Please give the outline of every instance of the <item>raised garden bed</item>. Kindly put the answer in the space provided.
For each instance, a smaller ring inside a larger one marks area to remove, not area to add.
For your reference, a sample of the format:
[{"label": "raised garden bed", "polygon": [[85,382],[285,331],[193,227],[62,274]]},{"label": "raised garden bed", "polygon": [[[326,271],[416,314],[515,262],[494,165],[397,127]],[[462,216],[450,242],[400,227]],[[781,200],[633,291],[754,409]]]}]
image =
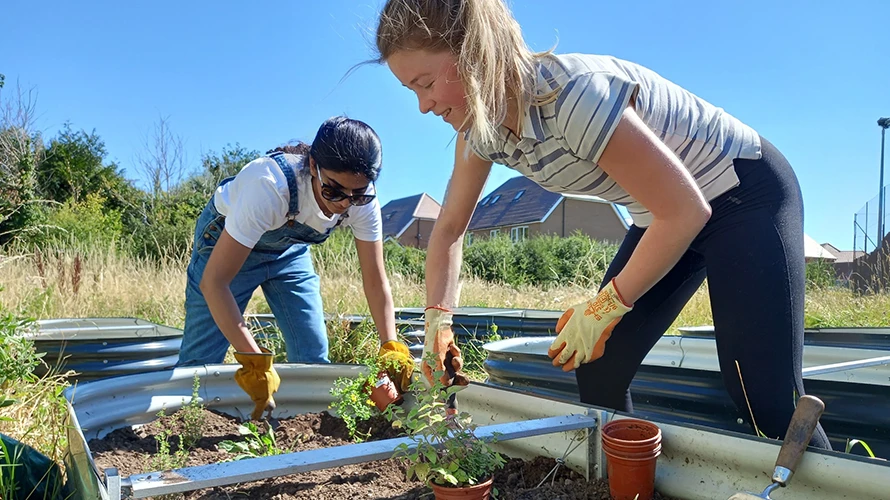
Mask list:
[{"label": "raised garden bed", "polygon": [[[158,465],[181,467],[211,464],[233,459],[239,454],[226,451],[226,442],[256,444],[254,452],[258,454],[269,451],[292,452],[337,446],[353,442],[343,421],[326,412],[305,414],[282,420],[274,432],[274,446],[255,438],[249,439],[239,433],[240,422],[234,418],[211,410],[201,409],[192,416],[205,419],[202,425],[186,424],[181,415],[162,417],[138,429],[126,428],[115,430],[103,438],[90,440],[89,446],[99,470],[116,467],[122,477],[169,468]],[[280,477],[260,481],[185,493],[186,499],[232,499],[236,498],[338,500],[366,499],[432,500],[430,489],[420,482],[405,480],[407,465],[402,459],[390,459]],[[558,499],[609,499],[608,486],[605,481],[588,482],[580,475],[563,466],[541,486],[537,486],[556,464],[554,458],[539,457],[529,461],[509,459],[505,467],[496,473],[494,483],[501,499],[553,500]],[[380,415],[359,424],[359,432],[370,432],[369,441],[396,437],[400,434]],[[179,451],[179,436],[193,434],[196,428],[200,428],[200,436],[186,454]],[[169,450],[158,449],[165,437],[169,445]],[[266,434],[262,424],[258,434]]]}]

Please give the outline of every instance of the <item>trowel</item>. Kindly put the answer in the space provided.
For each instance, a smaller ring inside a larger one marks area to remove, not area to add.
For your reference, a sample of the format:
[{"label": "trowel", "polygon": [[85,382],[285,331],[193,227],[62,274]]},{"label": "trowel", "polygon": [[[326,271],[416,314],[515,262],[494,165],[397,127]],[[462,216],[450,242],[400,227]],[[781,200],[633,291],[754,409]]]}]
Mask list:
[{"label": "trowel", "polygon": [[[463,373],[459,373],[454,369],[453,364],[454,354],[450,351],[446,354],[443,365],[448,376],[452,381],[452,385],[465,386],[469,384],[469,381]],[[446,403],[446,415],[453,416],[458,414],[458,409],[456,397],[456,392],[452,392],[447,398]]]},{"label": "trowel", "polygon": [[802,397],[798,401],[776,461],[771,483],[759,494],[747,492],[740,492],[731,496],[728,500],[754,500],[763,499],[772,500],[770,494],[780,487],[787,486],[807,447],[825,407],[823,402],[815,397],[807,395]]}]

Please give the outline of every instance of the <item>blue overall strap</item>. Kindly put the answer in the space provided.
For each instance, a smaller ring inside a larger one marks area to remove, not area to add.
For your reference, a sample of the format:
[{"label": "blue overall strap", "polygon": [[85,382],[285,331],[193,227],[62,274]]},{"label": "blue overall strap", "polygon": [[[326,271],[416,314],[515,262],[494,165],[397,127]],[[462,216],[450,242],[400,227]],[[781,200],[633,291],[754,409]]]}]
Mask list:
[{"label": "blue overall strap", "polygon": [[293,168],[285,158],[283,152],[277,152],[270,155],[277,163],[281,169],[287,181],[289,193],[289,205],[286,217],[288,221],[293,221],[299,213],[299,204],[297,178]]}]

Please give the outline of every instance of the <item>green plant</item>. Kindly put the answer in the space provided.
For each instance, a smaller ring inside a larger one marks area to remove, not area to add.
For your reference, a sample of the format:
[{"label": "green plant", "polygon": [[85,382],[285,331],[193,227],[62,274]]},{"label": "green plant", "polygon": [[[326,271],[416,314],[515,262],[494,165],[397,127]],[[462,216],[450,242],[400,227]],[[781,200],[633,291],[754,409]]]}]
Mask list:
[{"label": "green plant", "polygon": [[193,381],[193,388],[191,398],[177,413],[183,424],[182,439],[183,446],[187,449],[191,449],[203,435],[203,431],[205,420],[204,407],[199,396],[200,383],[200,379],[196,372]]},{"label": "green plant", "polygon": [[387,370],[390,366],[374,358],[370,358],[365,361],[366,370],[354,377],[341,377],[336,379],[330,392],[333,398],[330,408],[335,410],[338,417],[344,421],[351,438],[357,442],[361,442],[368,437],[359,432],[357,428],[359,422],[370,419],[377,411],[375,404],[370,398],[371,391],[378,379],[378,374]]},{"label": "green plant", "polygon": [[870,458],[877,458],[873,452],[866,442],[861,440],[855,439],[850,439],[848,438],[846,442],[845,453],[849,454],[854,446],[858,444],[864,448]]},{"label": "green plant", "polygon": [[21,470],[21,453],[22,449],[13,450],[8,447],[5,440],[0,440],[0,498],[15,498],[16,493],[21,487],[19,483],[20,481],[15,474]]},{"label": "green plant", "polygon": [[34,320],[17,317],[12,313],[0,311],[0,386],[5,387],[9,384],[21,381],[30,382],[35,380],[33,370],[40,364],[45,353],[38,353],[34,346],[33,340],[25,334],[34,327]]},{"label": "green plant", "polygon": [[[406,428],[414,446],[404,443],[395,448],[394,457],[406,458],[410,462],[406,474],[408,481],[415,477],[420,481],[442,485],[461,486],[474,485],[485,481],[506,464],[504,457],[494,450],[489,443],[479,438],[475,433],[476,426],[467,412],[449,416],[446,407],[446,400],[453,393],[457,391],[457,387],[446,388],[438,381],[442,371],[433,374],[437,382],[427,389],[424,382],[416,380],[411,385],[418,401],[409,411],[397,406],[390,406],[385,413],[395,428]],[[432,364],[432,360],[429,356],[423,361]]]},{"label": "green plant", "polygon": [[502,336],[498,334],[498,326],[492,322],[488,329],[488,335],[480,336],[474,331],[467,341],[461,343],[461,349],[463,361],[463,372],[472,380],[482,381],[486,379],[487,375],[484,369],[484,363],[487,357],[487,353],[483,346],[487,343],[502,340]]},{"label": "green plant", "polygon": [[[162,471],[175,469],[183,467],[186,463],[188,458],[188,450],[184,443],[184,439],[182,435],[178,435],[178,447],[174,453],[170,444],[170,439],[173,435],[173,431],[167,426],[165,426],[155,438],[158,446],[158,451],[151,459],[151,468],[155,471]],[[165,410],[163,409],[158,412],[157,417],[161,420],[165,415]]]},{"label": "green plant", "polygon": [[250,458],[279,455],[287,452],[286,450],[280,449],[277,445],[275,434],[273,430],[267,425],[265,432],[261,432],[254,422],[246,422],[238,427],[239,433],[245,437],[244,441],[236,441],[226,440],[219,443],[219,448],[229,453],[237,455],[231,459],[236,461],[246,458]]},{"label": "green plant", "polygon": [[827,289],[836,285],[837,279],[833,264],[827,261],[821,260],[817,260],[812,262],[808,262],[805,269],[806,281],[807,290]]}]

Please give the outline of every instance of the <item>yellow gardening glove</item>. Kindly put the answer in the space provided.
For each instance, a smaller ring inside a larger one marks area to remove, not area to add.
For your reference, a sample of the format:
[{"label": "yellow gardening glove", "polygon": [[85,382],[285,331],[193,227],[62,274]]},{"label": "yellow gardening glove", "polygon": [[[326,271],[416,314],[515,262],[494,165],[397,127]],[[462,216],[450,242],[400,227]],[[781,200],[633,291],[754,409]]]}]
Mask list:
[{"label": "yellow gardening glove", "polygon": [[[440,379],[441,383],[447,388],[453,385],[464,386],[469,385],[469,380],[461,371],[463,364],[460,350],[456,345],[452,329],[453,319],[453,313],[449,310],[437,307],[427,307],[424,313],[425,323],[424,361],[422,365],[422,372],[425,380],[430,387],[434,382],[433,376],[435,372],[440,371],[444,372]],[[435,366],[431,367],[426,361],[426,357],[429,352],[435,353]],[[449,366],[445,367],[446,357],[451,357]]]},{"label": "yellow gardening glove", "polygon": [[598,359],[603,355],[606,343],[616,325],[625,314],[633,309],[625,303],[615,287],[614,278],[602,289],[594,299],[576,305],[566,310],[559,320],[556,329],[558,335],[548,350],[548,356],[553,359],[553,366],[560,366],[567,372],[576,369],[582,364]]},{"label": "yellow gardening glove", "polygon": [[267,348],[260,348],[262,353],[235,352],[234,357],[242,366],[236,371],[235,379],[238,384],[251,398],[255,405],[251,418],[255,420],[260,419],[264,410],[273,410],[276,406],[272,395],[278,390],[280,383],[280,378],[273,366],[274,355]]},{"label": "yellow gardening glove", "polygon": [[396,340],[392,340],[384,343],[379,350],[378,357],[382,365],[387,367],[387,373],[391,379],[398,385],[401,392],[404,393],[408,391],[414,369],[414,360],[410,353],[409,348],[402,342]]}]

